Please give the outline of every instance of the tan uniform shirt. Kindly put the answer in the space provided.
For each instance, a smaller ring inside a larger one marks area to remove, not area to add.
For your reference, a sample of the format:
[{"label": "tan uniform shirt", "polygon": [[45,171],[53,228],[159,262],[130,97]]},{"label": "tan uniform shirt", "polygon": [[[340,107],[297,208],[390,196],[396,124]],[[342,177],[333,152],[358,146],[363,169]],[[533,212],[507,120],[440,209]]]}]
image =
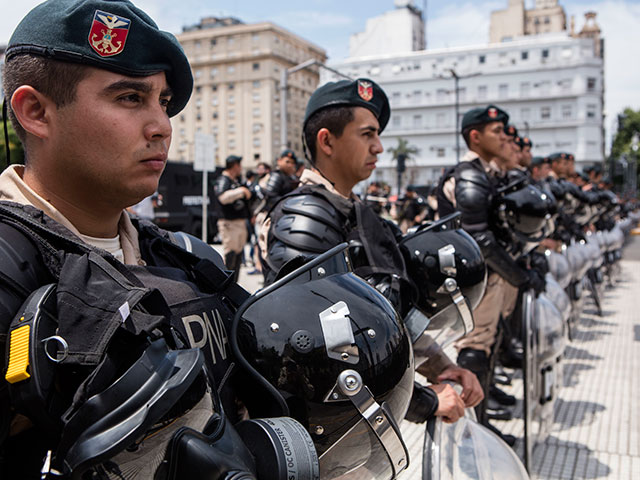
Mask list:
[{"label": "tan uniform shirt", "polygon": [[[12,165],[0,175],[0,200],[13,202],[24,205],[30,205],[41,210],[48,216],[68,229],[83,241],[96,247],[105,249],[105,239],[94,239],[81,234],[71,222],[50,203],[39,195],[26,184],[22,178],[25,166],[19,165]],[[128,214],[123,210],[118,227],[118,235],[122,252],[123,263],[130,265],[145,265],[141,257],[138,240],[138,233],[131,222]],[[109,251],[114,254],[118,252]]]}]

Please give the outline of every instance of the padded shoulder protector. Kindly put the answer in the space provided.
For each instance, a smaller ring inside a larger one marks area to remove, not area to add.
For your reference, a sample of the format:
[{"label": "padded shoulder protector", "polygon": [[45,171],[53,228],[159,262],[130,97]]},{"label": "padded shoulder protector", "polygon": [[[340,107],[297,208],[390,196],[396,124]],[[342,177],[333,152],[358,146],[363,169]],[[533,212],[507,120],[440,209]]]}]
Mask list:
[{"label": "padded shoulder protector", "polygon": [[332,204],[322,197],[310,194],[287,196],[283,201],[281,208],[282,213],[272,226],[272,231],[275,238],[286,245],[302,252],[321,253],[344,241],[345,237],[343,229],[343,224],[340,220],[342,216]]},{"label": "padded shoulder protector", "polygon": [[486,230],[488,226],[489,213],[491,208],[493,196],[493,186],[487,174],[474,165],[471,165],[457,169],[455,176],[456,180],[455,193],[457,208],[462,214],[461,222],[464,229],[470,232],[482,230]]}]

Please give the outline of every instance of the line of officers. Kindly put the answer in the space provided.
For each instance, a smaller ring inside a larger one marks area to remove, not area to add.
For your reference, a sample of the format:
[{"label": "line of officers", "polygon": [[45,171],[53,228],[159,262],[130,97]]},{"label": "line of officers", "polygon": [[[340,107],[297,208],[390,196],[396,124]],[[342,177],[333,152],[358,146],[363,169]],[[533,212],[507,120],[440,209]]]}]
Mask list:
[{"label": "line of officers", "polygon": [[[247,219],[254,213],[255,233],[261,240],[260,268],[268,285],[277,279],[277,272],[296,257],[310,258],[343,239],[350,242],[352,255],[365,257],[364,277],[387,296],[396,296],[394,304],[398,306],[406,292],[381,279],[383,272],[407,272],[412,267],[373,259],[377,247],[362,241],[362,215],[342,212],[332,201],[348,199],[354,205],[364,205],[378,215],[391,211],[399,229],[393,224],[395,240],[400,244],[425,227],[460,211],[460,226],[478,243],[487,267],[486,288],[473,307],[474,329],[456,342],[457,365],[473,373],[480,383],[484,399],[475,407],[478,420],[513,446],[516,437],[501,434],[488,420],[510,420],[516,399],[499,388],[495,382],[509,383],[510,379],[501,367],[521,368],[523,359],[520,325],[516,319],[517,303],[523,291],[531,287],[537,294],[545,291],[545,274],[549,271],[544,250],[562,251],[562,246],[583,239],[587,231],[612,228],[615,216],[604,214],[614,212],[619,203],[599,165],[589,166],[581,173],[576,172],[574,155],[560,151],[545,157],[534,156],[532,139],[520,135],[505,111],[493,105],[468,111],[462,119],[461,134],[469,149],[458,164],[447,169],[425,199],[410,185],[405,196],[394,203],[387,200],[389,192],[378,182],[370,183],[363,202],[351,191],[349,181],[342,193],[336,188],[341,174],[349,174],[328,161],[321,169],[316,160],[311,160],[311,169],[301,176],[300,164],[291,150],[285,150],[278,158],[275,172],[259,172],[258,180],[241,183],[241,157],[227,157],[225,171],[216,183],[216,194],[224,215],[219,224],[227,267],[237,273],[247,236]],[[311,98],[305,122],[318,111],[327,111],[324,101],[334,106],[337,94],[346,107],[357,106],[362,99],[334,87]],[[448,403],[457,407],[431,408],[437,400],[426,411],[440,411],[450,422],[459,418],[462,401]],[[378,134],[385,127],[380,118],[385,106],[378,110]],[[334,219],[318,219],[323,206]],[[447,390],[439,399],[446,405],[446,396],[458,395]],[[367,180],[371,170],[355,180]],[[316,204],[319,198],[329,201],[324,205]],[[356,240],[353,229],[361,230]],[[352,84],[360,89],[360,79]]]}]

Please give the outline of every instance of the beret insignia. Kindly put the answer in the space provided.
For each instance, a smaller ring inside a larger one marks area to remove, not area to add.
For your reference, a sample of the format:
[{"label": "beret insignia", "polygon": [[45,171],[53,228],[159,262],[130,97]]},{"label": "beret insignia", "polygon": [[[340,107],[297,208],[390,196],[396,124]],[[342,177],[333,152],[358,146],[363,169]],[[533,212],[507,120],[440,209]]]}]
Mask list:
[{"label": "beret insignia", "polygon": [[364,100],[368,102],[373,98],[373,87],[371,83],[366,81],[362,81],[358,80],[358,95]]},{"label": "beret insignia", "polygon": [[119,54],[123,51],[124,47],[131,23],[129,19],[96,9],[90,31],[88,40],[90,45],[95,52],[102,57],[108,57]]},{"label": "beret insignia", "polygon": [[492,107],[488,109],[487,114],[490,118],[497,118],[498,114],[497,109]]}]

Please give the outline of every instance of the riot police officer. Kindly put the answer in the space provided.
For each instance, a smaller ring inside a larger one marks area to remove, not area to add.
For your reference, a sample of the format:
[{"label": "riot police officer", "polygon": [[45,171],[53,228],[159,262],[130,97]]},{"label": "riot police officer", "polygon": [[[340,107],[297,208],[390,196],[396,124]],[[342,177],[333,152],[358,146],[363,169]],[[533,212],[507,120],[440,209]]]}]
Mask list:
[{"label": "riot police officer", "polygon": [[241,183],[242,168],[241,164],[242,158],[235,155],[229,155],[225,162],[225,168],[220,176],[216,179],[215,188],[216,197],[220,205],[221,217],[218,221],[218,228],[222,241],[224,259],[226,267],[233,272],[234,280],[237,280],[242,260],[243,249],[248,239],[247,220],[250,214],[248,201],[252,195],[251,191]]},{"label": "riot police officer", "polygon": [[84,471],[93,478],[121,476],[125,463],[145,478],[155,477],[155,468],[175,469],[176,463],[162,458],[177,425],[196,429],[197,434],[228,422],[223,437],[238,449],[235,457],[216,464],[219,472],[234,471],[253,475],[252,458],[238,436],[227,437],[240,415],[237,407],[236,374],[228,339],[234,311],[249,295],[229,279],[218,254],[194,237],[164,232],[148,221],[130,217],[124,209],[154,193],[166,162],[171,136],[170,118],[184,109],[194,86],[190,65],[176,37],[159,29],[152,19],[128,0],[49,0],[34,8],[15,29],[5,54],[3,86],[11,120],[26,150],[27,165],[10,165],[0,176],[0,333],[3,377],[0,393],[0,478],[80,478]]},{"label": "riot police officer", "polygon": [[276,203],[278,199],[294,190],[297,186],[299,181],[295,174],[297,166],[297,159],[294,152],[289,149],[285,149],[280,155],[276,161],[277,167],[269,176],[268,180],[264,186],[263,191],[265,196],[266,202],[263,210],[267,211]]},{"label": "riot police officer", "polygon": [[[261,234],[261,248],[265,281],[270,284],[302,260],[314,257],[343,241],[349,241],[354,271],[390,299],[403,317],[411,309],[414,287],[407,273],[405,261],[397,243],[401,235],[395,226],[383,220],[351,191],[358,182],[368,178],[376,167],[377,157],[383,151],[379,136],[387,124],[390,114],[389,102],[383,90],[373,81],[366,79],[325,84],[316,90],[308,102],[303,123],[303,138],[312,168],[304,170],[297,189],[279,201],[271,211],[264,224]],[[411,418],[423,420],[434,411],[455,421],[462,413],[463,404],[459,397],[451,392],[448,385],[438,384],[427,390],[417,385],[412,412],[421,411]],[[441,353],[434,361],[436,367],[429,377],[433,381],[448,379],[459,381],[463,386],[462,399],[467,406],[478,404],[482,396],[475,377],[469,372],[452,363]],[[438,393],[439,403],[434,400],[433,392]]]},{"label": "riot police officer", "polygon": [[[445,172],[438,185],[438,213],[442,217],[458,210],[462,215],[462,227],[471,234],[481,248],[489,269],[487,287],[483,299],[474,311],[475,329],[456,344],[459,350],[458,363],[474,372],[478,377],[486,393],[489,389],[491,374],[490,358],[495,340],[501,312],[506,308],[504,296],[504,281],[515,287],[530,285],[540,291],[544,289],[544,281],[536,272],[523,269],[509,255],[497,240],[492,228],[492,218],[493,200],[497,193],[496,180],[504,175],[491,159],[498,159],[505,165],[514,151],[505,132],[509,117],[507,113],[495,106],[490,105],[484,108],[475,108],[464,114],[460,131],[469,149],[459,164]],[[480,421],[486,424],[486,403],[477,409]]]}]

